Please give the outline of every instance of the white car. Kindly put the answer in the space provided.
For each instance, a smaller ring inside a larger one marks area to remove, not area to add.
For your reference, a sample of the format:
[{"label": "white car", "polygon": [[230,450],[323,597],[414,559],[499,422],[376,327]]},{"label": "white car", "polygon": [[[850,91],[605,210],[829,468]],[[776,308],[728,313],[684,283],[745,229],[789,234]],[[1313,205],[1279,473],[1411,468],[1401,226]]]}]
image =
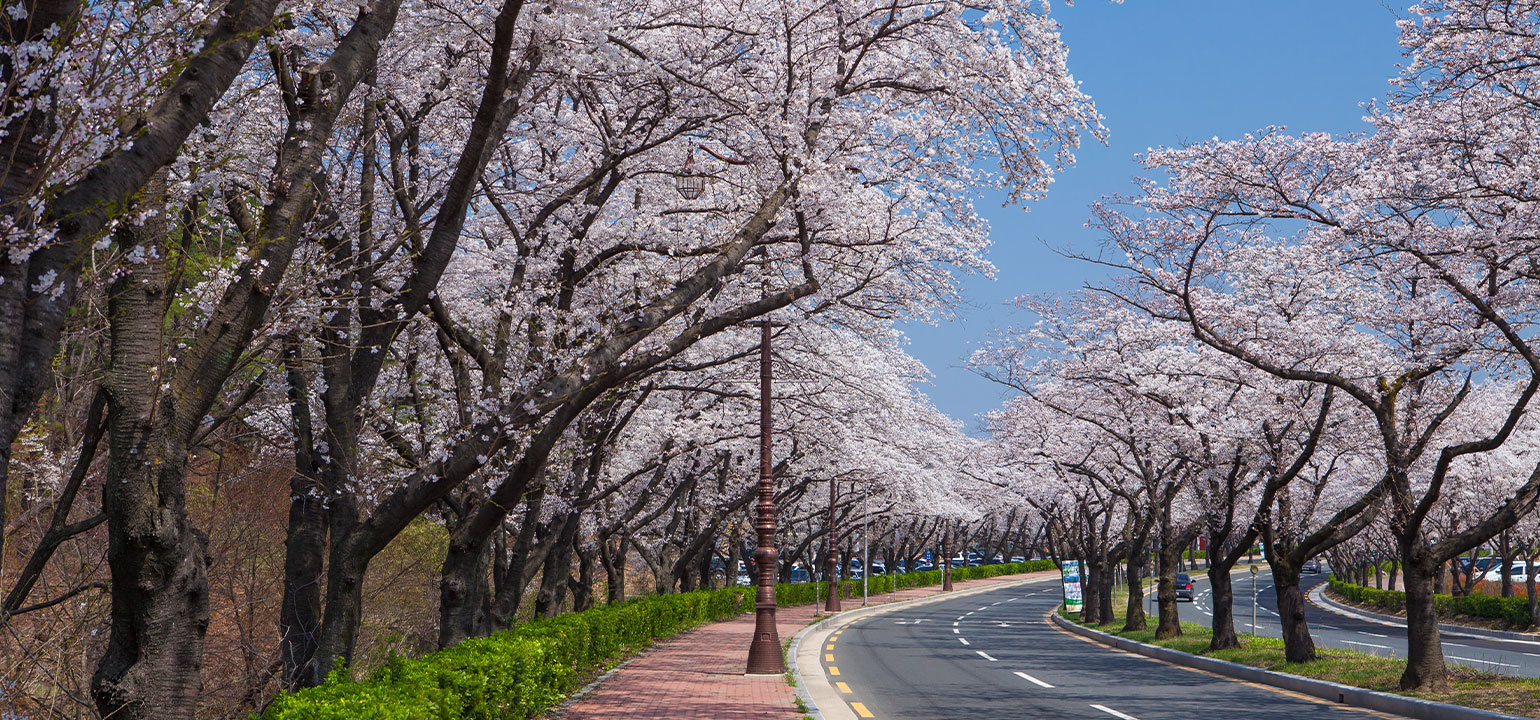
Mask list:
[{"label": "white car", "polygon": [[[1511,578],[1514,583],[1527,583],[1529,571],[1528,564],[1520,562],[1511,564],[1510,570]],[[1482,579],[1491,582],[1501,582],[1502,577],[1501,566],[1496,566],[1489,570],[1483,575]]]}]

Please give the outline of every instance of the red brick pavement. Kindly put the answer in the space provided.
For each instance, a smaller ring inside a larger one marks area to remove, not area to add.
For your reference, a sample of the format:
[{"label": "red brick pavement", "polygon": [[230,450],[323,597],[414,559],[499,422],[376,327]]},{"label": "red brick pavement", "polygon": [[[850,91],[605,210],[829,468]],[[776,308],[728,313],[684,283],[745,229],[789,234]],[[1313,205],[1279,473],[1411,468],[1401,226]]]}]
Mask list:
[{"label": "red brick pavement", "polygon": [[[721,720],[802,719],[795,707],[795,690],[780,676],[747,676],[743,674],[754,623],[752,614],[694,629],[647,650],[558,715],[564,720]],[[790,640],[803,627],[821,616],[814,605],[780,608],[777,612],[777,629],[783,642]],[[954,583],[954,589],[970,589],[1033,576],[1018,575]],[[938,586],[902,590],[897,595],[900,601],[938,594]],[[893,601],[892,593],[871,597],[872,605]],[[843,602],[847,610],[861,607],[858,599]]]}]

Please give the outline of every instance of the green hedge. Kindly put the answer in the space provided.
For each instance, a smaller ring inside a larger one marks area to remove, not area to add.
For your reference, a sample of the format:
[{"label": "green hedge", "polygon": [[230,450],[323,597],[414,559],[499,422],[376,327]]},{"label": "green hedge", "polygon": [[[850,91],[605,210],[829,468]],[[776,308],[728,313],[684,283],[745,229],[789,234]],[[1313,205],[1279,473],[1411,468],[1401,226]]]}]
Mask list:
[{"label": "green hedge", "polygon": [[265,720],[348,720],[365,717],[380,720],[506,720],[533,717],[561,700],[579,674],[664,637],[696,625],[733,616],[753,606],[747,587],[722,590],[651,596],[620,604],[528,622],[485,638],[470,639],[445,650],[415,660],[396,657],[361,682],[353,682],[339,671],[319,687],[279,696],[260,716]]},{"label": "green hedge", "polygon": [[[1435,611],[1442,619],[1457,615],[1503,620],[1511,627],[1526,628],[1531,625],[1527,599],[1518,597],[1508,598],[1474,595],[1457,597],[1445,594],[1434,595]],[[1373,606],[1394,613],[1404,612],[1406,603],[1404,592],[1374,589],[1340,581],[1334,576],[1328,581],[1332,590],[1348,600]]]},{"label": "green hedge", "polygon": [[[593,669],[685,629],[753,610],[753,587],[736,587],[723,590],[649,596],[620,604],[528,622],[485,638],[471,639],[419,659],[394,658],[357,683],[339,671],[318,687],[278,696],[260,716],[261,720],[514,720],[536,716],[560,701],[572,688],[575,681]],[[957,581],[1057,568],[1051,560],[953,569]],[[940,570],[870,578],[870,593],[891,592],[895,582],[900,588],[940,584]],[[820,600],[822,584],[777,584],[777,605],[807,604]],[[860,596],[861,580],[840,582],[842,597]]]},{"label": "green hedge", "polygon": [[[1056,570],[1059,566],[1051,560],[1037,560],[1028,562],[953,568],[952,572],[954,581],[960,581],[1048,570]],[[873,576],[869,578],[867,591],[871,596],[894,592],[895,583],[899,589],[941,584],[943,580],[941,569],[919,572]],[[777,604],[783,606],[806,604],[820,601],[824,598],[826,585],[821,583],[781,583],[776,586]],[[847,580],[839,583],[841,598],[860,597],[863,589],[862,580]]]}]

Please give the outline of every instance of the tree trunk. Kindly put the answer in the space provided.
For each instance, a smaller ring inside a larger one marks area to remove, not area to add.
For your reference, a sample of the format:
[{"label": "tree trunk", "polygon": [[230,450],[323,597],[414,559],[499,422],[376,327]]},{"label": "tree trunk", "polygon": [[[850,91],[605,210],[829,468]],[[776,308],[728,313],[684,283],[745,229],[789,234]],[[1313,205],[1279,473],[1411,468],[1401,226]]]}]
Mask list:
[{"label": "tree trunk", "polygon": [[574,581],[569,583],[569,588],[572,594],[574,612],[580,612],[593,608],[595,603],[594,583],[596,558],[601,549],[584,550],[580,547],[575,547],[574,551],[578,556],[579,571],[578,578]]},{"label": "tree trunk", "polygon": [[317,684],[313,663],[322,610],[320,592],[324,568],[324,556],[327,538],[326,499],[329,495],[319,475],[315,460],[309,384],[302,370],[299,343],[291,338],[285,348],[292,430],[294,437],[295,470],[290,479],[290,503],[285,541],[284,580],[280,607],[279,628],[283,688],[291,690]]},{"label": "tree trunk", "polygon": [[485,612],[490,588],[488,580],[491,557],[490,547],[484,541],[468,547],[452,538],[440,571],[439,633],[437,646],[441,649],[450,647],[468,638],[484,635],[490,632],[490,621]]},{"label": "tree trunk", "polygon": [[1499,536],[1500,554],[1502,566],[1501,571],[1501,597],[1510,598],[1514,596],[1514,584],[1511,572],[1513,556],[1513,550],[1508,531],[1503,531]]},{"label": "tree trunk", "polygon": [[1220,565],[1212,563],[1212,553],[1209,554],[1211,563],[1207,573],[1211,583],[1213,610],[1212,636],[1209,648],[1210,652],[1241,647],[1234,625],[1234,597],[1232,577],[1230,571],[1233,565]]},{"label": "tree trunk", "polygon": [[1316,647],[1310,633],[1305,611],[1305,599],[1300,587],[1300,570],[1285,559],[1278,559],[1268,563],[1272,569],[1275,598],[1277,602],[1285,647],[1285,657],[1287,661],[1297,663],[1311,662],[1317,659]]},{"label": "tree trunk", "polygon": [[1129,591],[1126,607],[1125,616],[1124,632],[1143,630],[1147,628],[1147,619],[1143,608],[1144,596],[1143,574],[1144,552],[1133,552],[1129,557],[1127,567],[1127,584]]},{"label": "tree trunk", "polygon": [[1412,558],[1403,557],[1403,566],[1406,600],[1408,651],[1406,668],[1398,686],[1403,690],[1426,692],[1446,692],[1449,688],[1447,672],[1438,631],[1438,621],[1434,599],[1432,575],[1438,571],[1439,563],[1419,562]]},{"label": "tree trunk", "polygon": [[1081,618],[1082,622],[1088,625],[1100,625],[1110,621],[1109,617],[1104,619],[1101,614],[1102,605],[1100,595],[1101,584],[1100,577],[1102,572],[1100,560],[1087,558],[1082,565],[1082,613]]},{"label": "tree trunk", "polygon": [[601,564],[606,573],[607,595],[607,603],[612,604],[618,604],[626,601],[625,582],[626,548],[629,542],[628,538],[624,536],[615,541],[614,550],[610,549],[608,541],[600,544],[599,551],[601,558]]},{"label": "tree trunk", "polygon": [[1116,564],[1109,564],[1103,573],[1098,590],[1098,594],[1100,606],[1100,615],[1104,624],[1113,622],[1115,618],[1113,603],[1112,590],[1116,577]]},{"label": "tree trunk", "polygon": [[1157,598],[1159,612],[1156,639],[1167,639],[1181,636],[1182,632],[1180,625],[1176,587],[1180,548],[1162,548],[1159,554],[1159,574]]},{"label": "tree trunk", "polygon": [[546,618],[554,617],[560,613],[566,598],[566,591],[572,570],[571,551],[580,523],[580,514],[572,511],[565,519],[559,536],[551,540],[555,544],[546,559],[542,570],[540,586],[537,593],[535,611],[537,617]]},{"label": "tree trunk", "polygon": [[1526,559],[1528,564],[1525,583],[1530,621],[1531,627],[1540,627],[1540,599],[1536,596],[1537,582],[1537,561],[1540,561],[1540,556],[1533,555],[1533,548],[1525,548]]},{"label": "tree trunk", "polygon": [[[200,672],[208,621],[207,537],[193,527],[186,514],[184,477],[190,433],[184,434],[174,394],[162,392],[162,374],[172,378],[175,369],[165,362],[164,338],[167,277],[164,246],[166,215],[163,205],[158,214],[138,226],[127,224],[116,233],[123,252],[137,252],[144,260],[126,266],[125,273],[113,282],[109,292],[110,364],[105,378],[109,397],[109,460],[101,497],[109,534],[107,557],[111,576],[112,621],[108,644],[91,681],[92,694],[100,715],[118,720],[192,719],[201,687]],[[164,199],[163,173],[146,190],[147,198]]]}]

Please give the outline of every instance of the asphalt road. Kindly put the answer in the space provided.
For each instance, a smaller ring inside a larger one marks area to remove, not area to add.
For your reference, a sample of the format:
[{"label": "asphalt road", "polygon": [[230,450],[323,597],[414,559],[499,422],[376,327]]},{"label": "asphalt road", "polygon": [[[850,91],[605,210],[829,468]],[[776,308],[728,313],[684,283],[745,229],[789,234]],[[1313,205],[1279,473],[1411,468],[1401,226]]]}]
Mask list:
[{"label": "asphalt road", "polygon": [[[1351,649],[1383,656],[1405,657],[1407,650],[1405,625],[1388,625],[1340,614],[1312,603],[1307,605],[1306,616],[1311,628],[1311,634],[1318,646]],[[1445,633],[1442,638],[1446,661],[1452,664],[1462,664],[1482,670],[1525,677],[1540,677],[1540,642],[1458,636]],[[1257,618],[1255,634],[1280,638],[1281,632],[1270,571],[1263,569],[1256,578]],[[1212,623],[1213,600],[1209,580],[1201,570],[1189,574],[1194,582],[1194,603],[1179,603],[1179,617],[1184,621],[1208,625]],[[1247,570],[1234,574],[1234,606],[1236,630],[1242,633],[1254,632],[1251,623],[1252,578]],[[1307,592],[1327,581],[1327,573],[1302,576],[1302,587]]]},{"label": "asphalt road", "polygon": [[1042,583],[995,590],[855,620],[833,635],[822,652],[824,668],[856,713],[862,718],[932,720],[947,718],[1075,718],[1143,720],[1243,717],[1253,720],[1386,717],[1258,687],[1116,651],[1055,629],[1045,617],[1059,605],[1060,591],[1055,583]]}]

